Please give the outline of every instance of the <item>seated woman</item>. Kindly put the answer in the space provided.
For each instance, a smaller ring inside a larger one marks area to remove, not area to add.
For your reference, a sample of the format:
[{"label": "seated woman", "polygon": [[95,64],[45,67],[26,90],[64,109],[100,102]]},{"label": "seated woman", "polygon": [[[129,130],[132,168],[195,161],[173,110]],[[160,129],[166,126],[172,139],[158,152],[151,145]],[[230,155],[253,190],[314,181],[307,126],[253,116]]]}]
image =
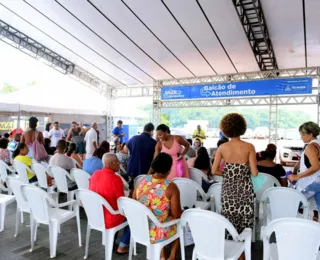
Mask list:
[{"label": "seated woman", "polygon": [[[32,163],[32,159],[28,156],[29,150],[28,145],[24,143],[20,143],[17,147],[15,151],[13,153],[13,157],[14,161],[20,162],[31,168]],[[37,182],[37,177],[32,172],[28,171],[27,172],[28,179],[30,183]]]},{"label": "seated woman", "polygon": [[102,158],[103,156],[106,152],[103,148],[99,148],[94,151],[93,156],[87,159],[83,162],[83,170],[90,174],[91,175],[93,175],[95,171],[100,170],[103,168]]},{"label": "seated woman", "polygon": [[11,158],[10,151],[8,149],[9,139],[5,138],[1,138],[0,141],[0,160],[4,161],[8,166],[11,166]]},{"label": "seated woman", "polygon": [[105,141],[102,141],[99,147],[99,148],[103,148],[107,154],[108,153],[110,152],[110,143],[109,142],[104,140]]},{"label": "seated woman", "polygon": [[284,168],[279,164],[276,164],[274,161],[277,151],[277,147],[273,144],[268,144],[268,145],[265,151],[262,151],[256,154],[258,171],[262,173],[266,173],[271,175],[277,179],[281,184],[281,186],[285,187],[289,186],[286,178],[286,172]]},{"label": "seated woman", "polygon": [[[167,180],[173,161],[171,156],[165,153],[159,153],[153,161],[151,166],[153,174],[145,177],[140,184],[134,191],[133,196],[134,199],[142,203],[152,211],[161,223],[167,222],[171,220],[180,218],[181,214],[180,196],[178,187],[173,183]],[[170,238],[176,234],[177,230],[176,225],[165,228],[157,227],[151,223],[149,227],[150,233],[150,242],[154,244]],[[169,260],[174,260],[179,246],[179,240],[175,240],[172,245]],[[166,259],[164,248],[161,253],[161,260],[165,260]]]},{"label": "seated woman", "polygon": [[187,161],[189,169],[190,168],[194,168],[198,169],[204,173],[206,176],[207,174],[207,180],[203,179],[202,182],[202,188],[203,188],[205,192],[207,192],[212,183],[209,182],[213,177],[211,173],[211,169],[212,167],[207,149],[204,147],[200,147],[198,151],[197,152],[197,156],[194,158],[192,158]]},{"label": "seated woman", "polygon": [[70,143],[66,155],[75,160],[77,163],[76,167],[82,169],[83,165],[83,161],[80,158],[76,153],[77,145],[74,143]]},{"label": "seated woman", "polygon": [[123,152],[125,151],[123,150],[126,144],[124,143],[120,144],[119,143],[118,152],[116,154],[117,157],[120,162],[120,163],[124,170],[128,170],[127,169],[129,158],[129,156]]},{"label": "seated woman", "polygon": [[194,142],[194,145],[192,146],[193,150],[197,151],[201,146],[201,140],[198,138],[196,138]]}]

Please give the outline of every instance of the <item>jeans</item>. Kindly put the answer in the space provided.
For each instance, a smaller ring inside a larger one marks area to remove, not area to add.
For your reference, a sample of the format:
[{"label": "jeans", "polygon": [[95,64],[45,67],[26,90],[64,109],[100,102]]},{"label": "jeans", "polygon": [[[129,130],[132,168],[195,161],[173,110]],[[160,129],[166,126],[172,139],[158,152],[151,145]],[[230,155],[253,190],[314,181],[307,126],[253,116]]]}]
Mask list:
[{"label": "jeans", "polygon": [[304,192],[302,193],[307,197],[305,198],[309,199],[313,197],[314,197],[319,211],[320,209],[320,182],[314,182],[306,187]]},{"label": "jeans", "polygon": [[[122,247],[129,247],[131,234],[130,230],[129,225],[124,228],[123,234],[120,241],[119,246]],[[115,236],[114,240],[116,240],[116,239],[118,235],[118,231]],[[124,223],[126,221],[125,219]]]}]

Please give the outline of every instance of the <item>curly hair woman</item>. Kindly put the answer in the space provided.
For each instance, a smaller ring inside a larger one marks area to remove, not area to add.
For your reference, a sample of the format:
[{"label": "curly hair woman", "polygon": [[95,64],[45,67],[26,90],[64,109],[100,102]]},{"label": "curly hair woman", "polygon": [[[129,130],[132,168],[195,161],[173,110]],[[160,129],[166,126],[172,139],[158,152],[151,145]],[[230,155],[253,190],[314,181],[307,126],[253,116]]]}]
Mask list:
[{"label": "curly hair woman", "polygon": [[[251,144],[243,141],[239,138],[245,133],[247,126],[246,121],[242,115],[236,113],[232,113],[223,117],[220,123],[220,128],[224,135],[231,139],[230,141],[221,145],[216,152],[214,163],[212,170],[213,174],[219,175],[223,176],[221,200],[222,208],[221,214],[227,218],[235,227],[240,234],[245,228],[253,228],[254,220],[254,197],[253,186],[249,175],[258,176],[255,147]],[[225,163],[224,171],[223,172],[219,169],[222,159]],[[244,259],[244,255],[242,255],[240,259]]]}]

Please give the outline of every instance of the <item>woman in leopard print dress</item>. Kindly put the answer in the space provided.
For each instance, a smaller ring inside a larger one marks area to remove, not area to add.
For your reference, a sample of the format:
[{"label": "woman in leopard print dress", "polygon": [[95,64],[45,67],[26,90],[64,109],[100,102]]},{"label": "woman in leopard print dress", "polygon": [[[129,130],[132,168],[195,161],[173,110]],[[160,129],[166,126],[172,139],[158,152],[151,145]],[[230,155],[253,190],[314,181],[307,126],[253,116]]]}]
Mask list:
[{"label": "woman in leopard print dress", "polygon": [[[228,142],[220,146],[216,153],[212,171],[214,175],[223,175],[222,192],[221,198],[222,210],[221,214],[227,218],[235,227],[240,234],[245,228],[253,228],[254,216],[254,207],[253,198],[254,200],[253,186],[251,180],[250,175],[257,176],[258,172],[256,162],[256,154],[254,146],[251,144],[240,140],[240,136],[246,132],[247,125],[245,120],[242,115],[234,113],[225,116],[220,123],[220,128],[225,135],[232,139]],[[220,172],[219,167],[221,160],[224,160],[225,164],[224,171]]]}]

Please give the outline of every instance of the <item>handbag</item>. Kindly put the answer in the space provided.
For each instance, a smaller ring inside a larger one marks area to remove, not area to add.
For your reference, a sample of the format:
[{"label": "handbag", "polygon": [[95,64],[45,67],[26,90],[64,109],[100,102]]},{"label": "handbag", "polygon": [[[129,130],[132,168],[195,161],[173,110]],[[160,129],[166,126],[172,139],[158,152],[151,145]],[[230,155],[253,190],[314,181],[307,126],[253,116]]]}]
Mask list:
[{"label": "handbag", "polygon": [[38,137],[39,132],[37,130],[36,133],[35,139],[32,145],[32,150],[34,159],[38,161],[41,161],[47,158],[48,156],[48,155],[45,149],[43,144],[39,142]]},{"label": "handbag", "polygon": [[182,159],[178,161],[177,162],[176,167],[176,171],[177,177],[184,177],[184,167],[185,169],[183,159]]}]

